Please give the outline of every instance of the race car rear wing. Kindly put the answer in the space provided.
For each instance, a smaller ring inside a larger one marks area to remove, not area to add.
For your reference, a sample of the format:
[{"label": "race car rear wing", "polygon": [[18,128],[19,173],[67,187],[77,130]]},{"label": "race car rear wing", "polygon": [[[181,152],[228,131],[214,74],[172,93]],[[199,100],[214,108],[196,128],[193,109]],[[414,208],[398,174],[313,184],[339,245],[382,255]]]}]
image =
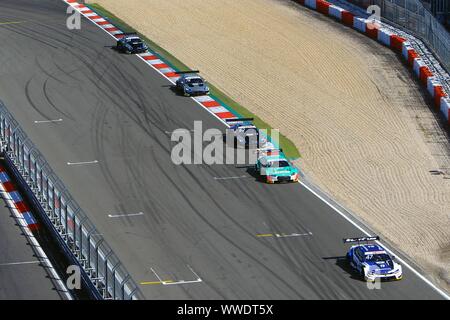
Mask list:
[{"label": "race car rear wing", "polygon": [[257,148],[259,149],[254,149],[254,152],[257,152],[259,157],[266,155],[267,156],[275,155],[279,155],[279,154],[284,151],[280,148],[281,149],[273,148]]},{"label": "race car rear wing", "polygon": [[121,34],[125,37],[122,38],[128,38],[132,36],[138,37],[139,39],[139,35],[135,32],[130,32],[132,33],[125,33]]},{"label": "race car rear wing", "polygon": [[232,118],[224,120],[228,123],[235,123],[248,121],[252,121],[255,119],[253,118]]},{"label": "race car rear wing", "polygon": [[380,237],[378,236],[371,236],[373,237],[368,237],[350,238],[344,238],[343,241],[345,243],[353,243],[358,242],[358,243],[362,242],[366,242],[380,240]]},{"label": "race car rear wing", "polygon": [[177,71],[174,73],[179,75],[183,74],[197,74],[201,72],[198,70],[187,70],[185,71]]}]

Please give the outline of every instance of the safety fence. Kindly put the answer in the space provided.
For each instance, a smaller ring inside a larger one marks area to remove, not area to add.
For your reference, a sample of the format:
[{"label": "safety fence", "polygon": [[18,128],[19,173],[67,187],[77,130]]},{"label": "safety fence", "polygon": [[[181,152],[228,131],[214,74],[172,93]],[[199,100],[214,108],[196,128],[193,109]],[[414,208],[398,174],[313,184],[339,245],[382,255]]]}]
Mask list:
[{"label": "safety fence", "polygon": [[443,26],[423,5],[419,0],[346,0],[365,9],[372,5],[376,5],[380,7],[381,11],[381,18],[394,25],[402,28],[421,39],[435,54],[439,59],[441,63],[448,72],[450,72],[450,34]]},{"label": "safety fence", "polygon": [[1,150],[6,162],[19,184],[28,191],[33,206],[39,208],[40,217],[48,228],[52,230],[62,248],[71,261],[80,268],[82,280],[95,299],[118,300],[144,299],[140,290],[112,250],[70,194],[62,182],[55,174],[46,160],[0,100],[0,136]]}]

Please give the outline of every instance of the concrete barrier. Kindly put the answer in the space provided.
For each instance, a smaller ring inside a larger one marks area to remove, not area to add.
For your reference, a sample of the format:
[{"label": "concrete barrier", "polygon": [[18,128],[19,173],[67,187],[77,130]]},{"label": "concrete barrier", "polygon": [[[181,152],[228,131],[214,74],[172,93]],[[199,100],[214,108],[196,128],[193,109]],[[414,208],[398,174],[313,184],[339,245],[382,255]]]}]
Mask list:
[{"label": "concrete barrier", "polygon": [[394,51],[398,52],[402,52],[402,48],[403,44],[406,40],[398,35],[392,34],[390,37],[390,46]]},{"label": "concrete barrier", "polygon": [[448,124],[450,124],[450,99],[448,98],[441,98],[441,102],[440,109],[442,114],[447,121]]},{"label": "concrete barrier", "polygon": [[305,6],[310,7],[308,8],[316,9],[316,0],[305,0]]},{"label": "concrete barrier", "polygon": [[329,11],[330,3],[326,2],[328,1],[320,0],[316,0],[316,10],[321,13],[327,15],[329,15]]},{"label": "concrete barrier", "polygon": [[434,101],[435,107],[438,111],[439,110],[441,102],[441,101],[443,98],[447,98],[448,96],[444,90],[442,86],[438,85],[440,86],[435,86],[434,91]]},{"label": "concrete barrier", "polygon": [[353,27],[354,18],[354,14],[348,11],[344,10],[341,14],[342,18],[341,20],[346,26]]},{"label": "concrete barrier", "polygon": [[369,20],[356,16],[352,13],[338,6],[331,4],[324,0],[292,0],[298,3],[335,18],[344,24],[357,30],[371,38],[376,40],[380,43],[390,48],[394,51],[400,53],[407,64],[413,71],[416,76],[427,90],[427,91],[433,99],[435,108],[440,108],[448,122],[448,99],[449,93],[446,93],[441,83],[437,81],[432,72],[411,44],[404,38],[389,29],[381,27],[377,21],[373,20]]},{"label": "concrete barrier", "polygon": [[383,28],[381,28],[378,33],[378,41],[386,46],[390,47],[391,45],[391,37],[393,34],[391,31]]},{"label": "concrete barrier", "polygon": [[367,32],[366,31],[366,19],[361,18],[357,17],[356,16],[353,20],[353,25],[354,29],[355,29],[363,33]]},{"label": "concrete barrier", "polygon": [[329,15],[333,17],[334,17],[340,21],[342,20],[342,12],[345,11],[345,10],[341,8],[334,5],[330,5],[329,8]]},{"label": "concrete barrier", "polygon": [[421,68],[426,66],[425,62],[420,58],[415,58],[413,64],[413,70],[415,74],[419,79],[420,77],[420,70]]},{"label": "concrete barrier", "polygon": [[377,40],[380,27],[381,26],[377,23],[372,21],[366,20],[365,34],[369,37],[375,40]]},{"label": "concrete barrier", "polygon": [[427,85],[428,78],[433,76],[433,74],[427,66],[423,66],[421,67],[420,68],[420,72],[419,77],[422,84],[426,87]]}]

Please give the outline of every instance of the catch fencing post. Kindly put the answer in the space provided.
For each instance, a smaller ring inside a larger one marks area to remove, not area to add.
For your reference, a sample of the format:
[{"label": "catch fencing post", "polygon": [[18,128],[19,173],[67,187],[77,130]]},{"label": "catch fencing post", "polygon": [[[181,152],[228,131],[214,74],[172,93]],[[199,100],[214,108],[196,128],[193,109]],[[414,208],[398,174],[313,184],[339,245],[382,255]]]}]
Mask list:
[{"label": "catch fencing post", "polygon": [[[112,268],[112,273],[113,289],[112,288],[113,294],[112,293],[113,300],[116,300],[116,278],[115,280],[116,273],[116,269],[122,264],[118,261]],[[107,285],[106,288],[107,290]]]},{"label": "catch fencing post", "polygon": [[[80,262],[84,264],[85,259],[83,257],[83,235],[82,230],[84,221],[88,218],[85,215],[83,218],[79,220],[79,258]],[[75,234],[75,230],[74,228],[74,232]],[[76,224],[75,225],[76,227]]]},{"label": "catch fencing post", "polygon": [[98,280],[100,280],[99,267],[99,248],[101,244],[104,240],[103,237],[96,245],[95,249],[96,251],[96,263],[95,272],[96,276],[93,280],[95,281],[97,287]]},{"label": "catch fencing post", "polygon": [[104,275],[105,282],[104,295],[103,293],[104,298],[107,297],[108,291],[108,258],[111,256],[112,252],[113,251],[109,251],[107,255],[105,256],[104,261],[105,259],[104,269],[105,277]]},{"label": "catch fencing post", "polygon": [[129,276],[131,275],[127,275],[124,279],[121,284],[122,300],[126,299],[125,298],[125,285],[131,277]]}]

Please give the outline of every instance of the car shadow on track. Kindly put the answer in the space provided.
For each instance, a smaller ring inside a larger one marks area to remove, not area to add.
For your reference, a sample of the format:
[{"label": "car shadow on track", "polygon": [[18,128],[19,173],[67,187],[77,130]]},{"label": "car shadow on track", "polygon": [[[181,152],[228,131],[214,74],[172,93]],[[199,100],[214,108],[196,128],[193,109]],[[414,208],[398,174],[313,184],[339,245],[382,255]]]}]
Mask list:
[{"label": "car shadow on track", "polygon": [[169,84],[171,85],[164,85],[163,87],[169,88],[174,94],[178,96],[184,96],[182,97],[186,96],[179,90],[178,90],[176,85]]},{"label": "car shadow on track", "polygon": [[351,267],[346,257],[347,256],[336,256],[332,257],[324,257],[321,259],[328,260],[335,260],[335,264],[349,275],[351,279],[352,279],[365,282],[356,270]]},{"label": "car shadow on track", "polygon": [[104,46],[104,48],[108,48],[118,53],[123,54],[125,53],[119,50],[118,49],[116,45],[106,45],[108,46]]},{"label": "car shadow on track", "polygon": [[253,177],[256,182],[262,183],[266,184],[264,180],[261,176],[257,171],[255,167],[255,165],[247,165],[246,167],[245,165],[246,171],[246,173],[252,177]]}]

